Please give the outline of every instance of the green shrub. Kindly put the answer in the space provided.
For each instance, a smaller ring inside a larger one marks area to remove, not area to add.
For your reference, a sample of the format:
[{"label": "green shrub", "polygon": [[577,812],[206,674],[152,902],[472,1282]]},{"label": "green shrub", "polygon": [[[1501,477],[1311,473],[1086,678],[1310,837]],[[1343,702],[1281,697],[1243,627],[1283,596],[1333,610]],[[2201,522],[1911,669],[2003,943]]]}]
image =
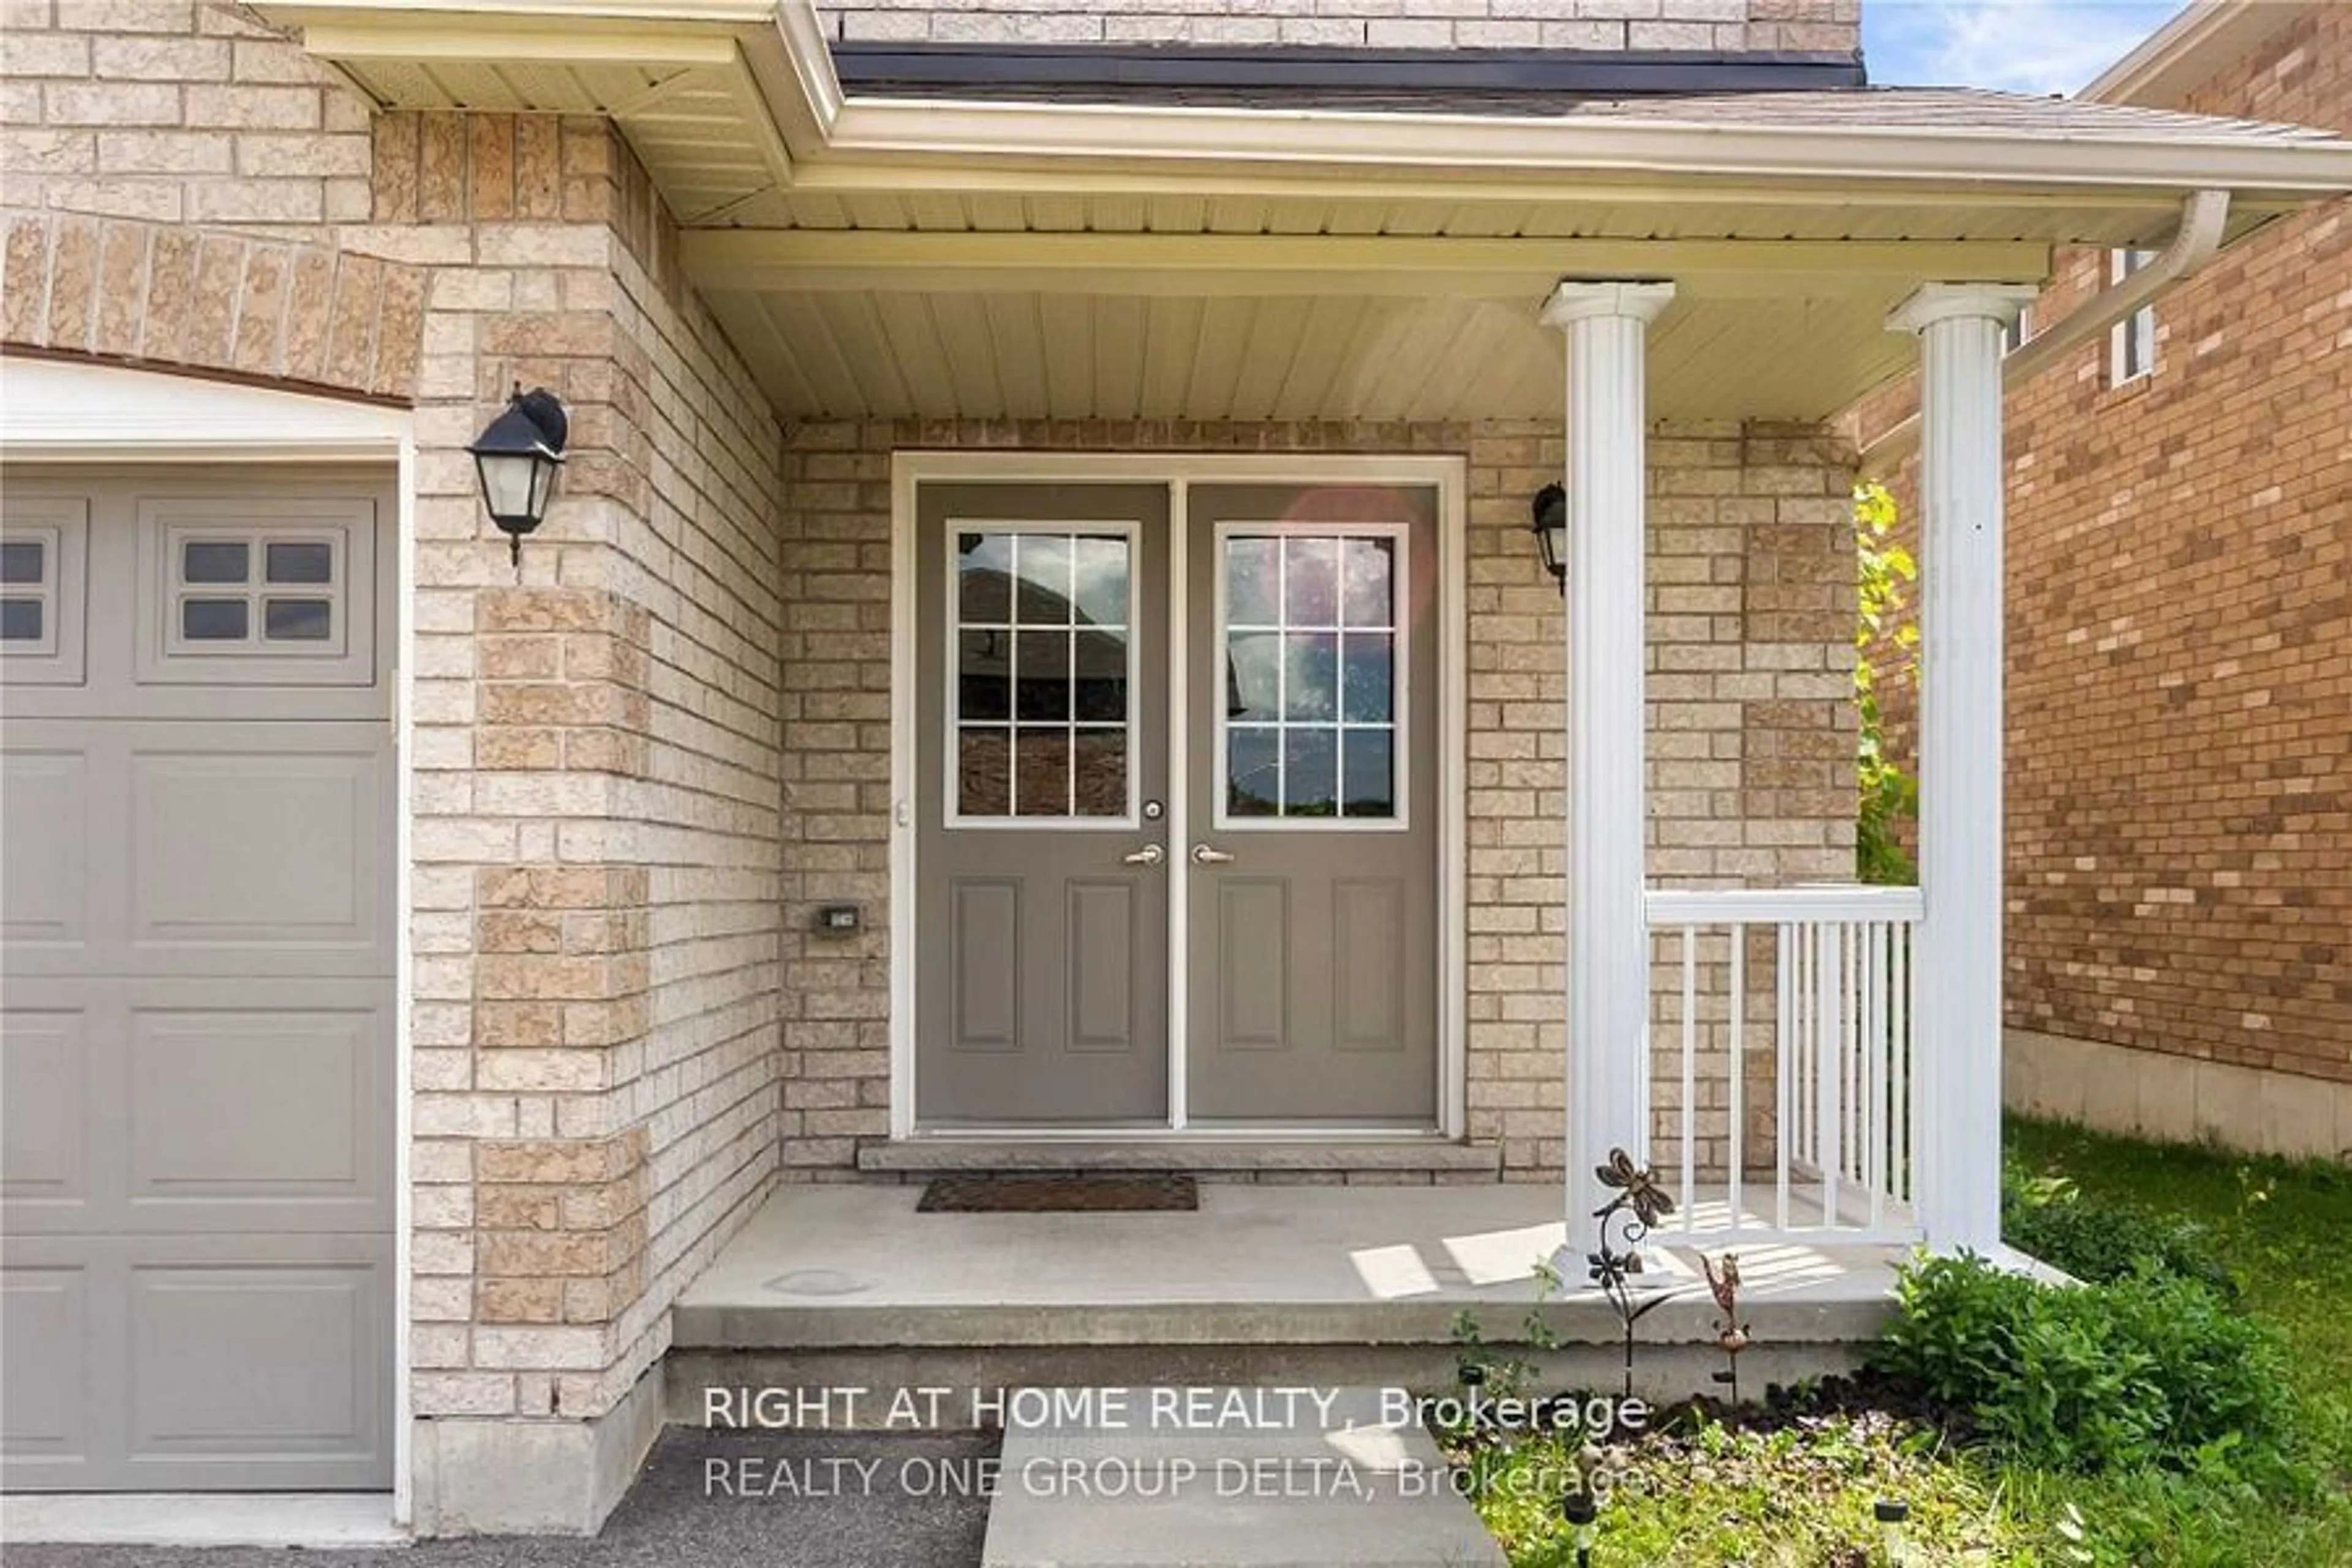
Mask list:
[{"label": "green shrub", "polygon": [[2084,1282],[2102,1283],[2126,1279],[2146,1263],[2163,1272],[2200,1282],[2230,1300],[2239,1291],[2206,1229],[2190,1220],[2127,1204],[2086,1197],[2063,1178],[2031,1177],[2012,1166],[2004,1171],[2002,1192],[2002,1240]]},{"label": "green shrub", "polygon": [[2048,1286],[1967,1256],[1919,1259],[1901,1271],[1897,1313],[1870,1358],[1875,1370],[1916,1386],[1939,1405],[1966,1415],[1983,1438],[2021,1461],[2049,1468],[2092,1471],[2152,1463],[2184,1468],[2202,1462],[2218,1445],[2258,1463],[2278,1453],[2289,1424],[2280,1352],[2270,1331],[2237,1312],[2210,1287],[2145,1265],[2118,1280],[2068,1288]]}]

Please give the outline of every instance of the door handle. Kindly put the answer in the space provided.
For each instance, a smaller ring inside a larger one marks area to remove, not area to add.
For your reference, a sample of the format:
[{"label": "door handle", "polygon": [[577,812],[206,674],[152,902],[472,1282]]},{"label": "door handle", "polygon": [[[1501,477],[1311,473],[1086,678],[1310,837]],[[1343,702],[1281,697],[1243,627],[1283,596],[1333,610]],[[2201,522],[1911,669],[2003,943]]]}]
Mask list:
[{"label": "door handle", "polygon": [[1160,845],[1153,843],[1122,857],[1124,864],[1149,867],[1160,865],[1166,858],[1166,852]]},{"label": "door handle", "polygon": [[1194,845],[1190,856],[1195,864],[1202,866],[1213,866],[1232,863],[1235,858],[1234,855],[1218,850],[1205,842]]}]

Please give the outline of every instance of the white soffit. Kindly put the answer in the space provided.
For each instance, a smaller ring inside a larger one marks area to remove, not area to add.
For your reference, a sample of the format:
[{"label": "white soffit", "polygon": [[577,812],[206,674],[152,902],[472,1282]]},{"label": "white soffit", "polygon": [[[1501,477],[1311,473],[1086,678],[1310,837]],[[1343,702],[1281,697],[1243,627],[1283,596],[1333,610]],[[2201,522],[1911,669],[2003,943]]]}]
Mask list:
[{"label": "white soffit", "polygon": [[1928,94],[1683,107],[1620,103],[1562,118],[1375,114],[844,99],[810,0],[256,0],[383,107],[604,114],[618,123],[685,229],[686,268],[787,416],[1439,419],[1557,413],[1561,345],[1534,313],[1560,276],[1674,276],[1678,300],[1654,332],[1652,406],[1661,416],[1826,416],[1911,362],[1912,345],[1884,331],[1884,312],[1922,279],[2041,281],[2054,244],[2158,247],[2170,238],[2191,187],[2231,187],[2231,238],[2325,191],[2352,186],[2352,146],[2315,133],[2117,109]]},{"label": "white soffit", "polygon": [[[713,289],[705,297],[779,411],[789,417],[1230,420],[1302,418],[1386,421],[1559,416],[1562,337],[1536,320],[1540,296],[1507,299],[1392,293],[1175,296],[997,289],[906,292],[874,288],[821,292]],[[1912,361],[1909,342],[1884,331],[1884,318],[1904,289],[1828,299],[1678,300],[1653,331],[1649,361],[1652,414],[1662,418],[1827,417]]]}]

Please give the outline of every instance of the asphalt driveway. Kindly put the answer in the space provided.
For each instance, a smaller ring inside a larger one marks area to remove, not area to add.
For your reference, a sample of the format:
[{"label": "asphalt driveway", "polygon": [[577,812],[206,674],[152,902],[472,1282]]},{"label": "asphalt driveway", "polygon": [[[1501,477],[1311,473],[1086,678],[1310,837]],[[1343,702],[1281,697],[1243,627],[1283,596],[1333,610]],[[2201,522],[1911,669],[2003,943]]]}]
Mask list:
[{"label": "asphalt driveway", "polygon": [[[994,1458],[998,1439],[992,1435],[925,1435],[716,1431],[674,1426],[663,1436],[635,1488],[596,1539],[506,1537],[427,1542],[406,1548],[303,1554],[325,1568],[975,1568],[981,1559],[989,1503],[972,1483],[982,1462]],[[11,1545],[6,1550],[7,1568],[287,1568],[299,1560],[280,1550]]]}]

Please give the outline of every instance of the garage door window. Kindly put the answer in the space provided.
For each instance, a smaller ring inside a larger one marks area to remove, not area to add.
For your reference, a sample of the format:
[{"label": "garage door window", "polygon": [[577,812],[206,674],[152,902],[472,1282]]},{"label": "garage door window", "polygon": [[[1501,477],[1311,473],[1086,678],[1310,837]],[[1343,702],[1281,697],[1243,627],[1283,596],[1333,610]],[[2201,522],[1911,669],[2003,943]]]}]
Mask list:
[{"label": "garage door window", "polygon": [[370,684],[373,679],[374,562],[376,518],[367,503],[333,499],[226,500],[207,496],[142,500],[143,596],[148,606],[141,679],[163,683],[220,682],[267,685]]},{"label": "garage door window", "polygon": [[20,646],[25,652],[46,653],[54,649],[54,565],[57,554],[55,535],[46,531],[0,539],[0,642]]},{"label": "garage door window", "polygon": [[0,527],[0,679],[11,684],[71,685],[81,679],[82,565],[86,517],[80,501],[37,495],[9,495]]},{"label": "garage door window", "polygon": [[338,652],[338,541],[332,538],[274,538],[174,532],[176,639],[183,647],[199,644],[204,653],[226,653],[240,646],[278,653]]}]

